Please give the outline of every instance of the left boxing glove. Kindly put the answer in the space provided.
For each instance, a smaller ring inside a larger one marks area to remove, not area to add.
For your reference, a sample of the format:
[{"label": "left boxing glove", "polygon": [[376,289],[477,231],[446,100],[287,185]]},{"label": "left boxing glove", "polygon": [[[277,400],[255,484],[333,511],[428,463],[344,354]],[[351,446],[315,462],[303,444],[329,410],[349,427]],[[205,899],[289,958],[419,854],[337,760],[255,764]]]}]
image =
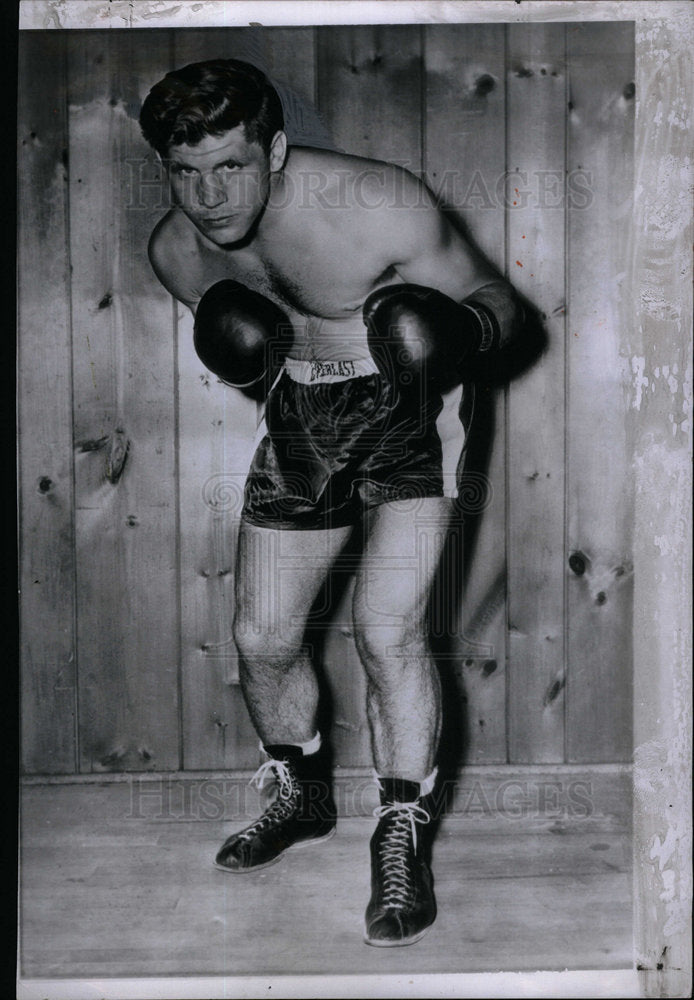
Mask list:
[{"label": "left boxing glove", "polygon": [[194,330],[194,346],[201,361],[225,383],[245,391],[263,389],[267,390],[292,345],[293,331],[290,321],[279,307],[264,296],[231,279],[225,279],[211,286],[201,298],[196,311]]},{"label": "left boxing glove", "polygon": [[364,303],[363,316],[367,328],[369,346],[373,357],[388,377],[406,385],[414,377],[434,384],[439,390],[448,390],[463,380],[462,365],[466,358],[475,353],[490,351],[498,347],[500,338],[499,325],[492,310],[472,300],[460,304],[434,288],[405,283],[386,286],[373,292]]}]

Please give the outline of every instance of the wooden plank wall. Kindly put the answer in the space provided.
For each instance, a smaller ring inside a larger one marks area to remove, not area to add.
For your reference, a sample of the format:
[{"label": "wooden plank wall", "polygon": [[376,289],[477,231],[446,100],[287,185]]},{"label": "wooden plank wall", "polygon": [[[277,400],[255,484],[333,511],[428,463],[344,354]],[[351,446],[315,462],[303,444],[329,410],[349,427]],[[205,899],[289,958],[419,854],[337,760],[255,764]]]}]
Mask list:
[{"label": "wooden plank wall", "polygon": [[151,280],[145,252],[151,218],[129,203],[127,164],[141,151],[136,117],[152,70],[161,74],[170,62],[167,38],[156,34],[145,48],[139,36],[71,33],[67,38],[69,133],[69,210],[75,466],[75,526],[77,581],[77,647],[79,690],[80,767],[83,771],[178,767],[176,522],[172,475],[175,459],[174,361],[170,301]]},{"label": "wooden plank wall", "polygon": [[21,322],[18,350],[19,487],[21,508],[20,569],[22,656],[23,764],[28,771],[70,773],[76,768],[77,678],[75,651],[75,578],[70,305],[67,206],[67,109],[65,89],[65,53],[62,35],[54,33],[40,45],[24,45],[20,52],[18,71],[23,84],[19,91],[18,123],[19,160],[18,267],[22,277],[18,289],[18,306]]},{"label": "wooden plank wall", "polygon": [[[460,634],[449,650],[457,685],[450,684],[449,696],[462,698],[462,711],[449,722],[460,725],[467,759],[479,763],[505,762],[507,751],[506,687],[505,416],[504,390],[478,387],[475,397],[475,417],[468,444],[467,474],[471,483],[461,493],[471,501],[464,505],[463,549],[454,553],[453,567],[462,561],[464,576],[461,597]],[[423,55],[427,73],[423,116],[425,123],[425,173],[427,181],[457,221],[497,268],[505,268],[505,211],[493,201],[505,159],[505,129],[499,125],[506,117],[505,60],[503,27],[486,25],[457,25],[445,32],[429,25],[423,33]],[[455,581],[448,572],[445,580],[454,589]],[[479,476],[488,477],[488,482],[480,487]],[[482,501],[483,515],[475,512]]]},{"label": "wooden plank wall", "polygon": [[[460,593],[456,632],[441,660],[449,709],[468,763],[616,762],[630,758],[631,680],[631,484],[624,429],[627,377],[620,360],[626,305],[619,296],[629,228],[633,130],[633,32],[630,24],[546,24],[79,32],[26,32],[21,39],[20,108],[20,474],[23,673],[23,766],[27,773],[243,768],[256,764],[258,745],[241,698],[230,625],[240,493],[258,418],[256,407],[212,378],[193,353],[191,316],[159,287],[146,260],[147,236],[166,207],[166,192],[137,126],[138,109],[151,84],[170,68],[200,59],[237,55],[261,66],[279,82],[293,139],[401,163],[425,177],[453,219],[544,313],[549,345],[540,363],[505,389],[478,391],[468,467],[469,484],[483,493],[482,514],[464,508],[464,543],[447,570]],[[350,574],[319,648],[330,692],[337,764],[369,765],[363,677],[349,628]],[[36,80],[51,82],[49,102]]]},{"label": "wooden plank wall", "polygon": [[[609,38],[594,25],[577,24],[567,32],[571,108],[568,126],[568,169],[581,185],[590,173],[590,204],[580,194],[575,209],[570,210],[567,251],[567,281],[569,293],[567,436],[567,550],[572,558],[568,582],[566,620],[567,721],[566,726],[567,760],[600,761],[608,754],[627,759],[632,744],[630,690],[632,666],[632,636],[630,610],[633,597],[632,533],[633,499],[623,488],[629,477],[630,458],[626,439],[628,407],[622,336],[629,326],[631,305],[624,290],[629,250],[628,233],[633,212],[634,64],[629,24],[614,26]],[[604,280],[604,253],[614,262],[609,281]],[[591,252],[596,245],[604,249],[599,256]]]},{"label": "wooden plank wall", "polygon": [[565,172],[566,95],[565,28],[560,24],[509,26],[507,61],[508,224],[507,270],[512,281],[545,312],[549,346],[541,362],[510,386],[508,417],[508,556],[509,702],[509,751],[511,760],[519,762],[560,762],[564,754],[564,684],[563,616],[564,600],[565,382],[565,211],[545,207],[538,188],[543,172]]}]

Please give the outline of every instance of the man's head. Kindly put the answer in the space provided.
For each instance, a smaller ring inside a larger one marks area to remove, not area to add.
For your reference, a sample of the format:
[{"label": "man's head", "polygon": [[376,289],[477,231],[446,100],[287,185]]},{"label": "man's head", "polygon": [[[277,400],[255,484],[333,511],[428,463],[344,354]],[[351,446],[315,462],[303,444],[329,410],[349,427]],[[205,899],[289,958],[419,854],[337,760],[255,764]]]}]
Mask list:
[{"label": "man's head", "polygon": [[281,170],[286,154],[282,107],[278,95],[262,72],[246,62],[230,59],[196,63],[171,72],[152,88],[142,107],[140,121],[143,136],[160,155],[167,168],[174,197],[183,210],[207,237],[217,244],[233,243],[244,237],[264,207],[269,193],[270,175]]},{"label": "man's head", "polygon": [[152,88],[141,109],[140,124],[144,137],[163,159],[167,157],[170,147],[184,144],[193,146],[206,136],[221,134],[243,124],[247,140],[259,143],[267,154],[276,132],[283,129],[283,113],[279,97],[263,73],[250,64],[234,59],[222,59],[191,64],[169,73]]}]

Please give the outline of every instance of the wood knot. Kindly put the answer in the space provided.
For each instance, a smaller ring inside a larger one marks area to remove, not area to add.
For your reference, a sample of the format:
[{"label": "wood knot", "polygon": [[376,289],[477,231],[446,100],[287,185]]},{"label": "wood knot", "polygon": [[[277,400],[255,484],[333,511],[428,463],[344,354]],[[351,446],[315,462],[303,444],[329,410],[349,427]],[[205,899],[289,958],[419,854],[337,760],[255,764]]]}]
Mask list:
[{"label": "wood knot", "polygon": [[474,89],[475,95],[480,97],[485,96],[493,90],[495,86],[495,79],[489,74],[482,74],[475,82],[475,87]]},{"label": "wood knot", "polygon": [[109,452],[107,458],[105,475],[107,480],[114,485],[118,483],[123,473],[126,463],[130,446],[130,442],[121,429],[116,429],[111,437]]},{"label": "wood knot", "polygon": [[565,685],[565,679],[562,677],[557,679],[548,687],[543,700],[543,706],[547,707],[554,702],[561,692]]},{"label": "wood knot", "polygon": [[45,495],[52,489],[53,483],[51,479],[47,476],[42,476],[38,482],[38,488],[39,492]]},{"label": "wood knot", "polygon": [[80,453],[85,453],[100,450],[109,442],[109,436],[102,436],[101,438],[95,439],[85,439],[77,442],[76,446]]},{"label": "wood knot", "polygon": [[587,568],[585,555],[579,551],[575,551],[569,557],[569,566],[573,573],[581,577],[586,571]]},{"label": "wood knot", "polygon": [[126,748],[119,746],[102,756],[99,762],[103,767],[111,767],[120,763],[126,757]]}]

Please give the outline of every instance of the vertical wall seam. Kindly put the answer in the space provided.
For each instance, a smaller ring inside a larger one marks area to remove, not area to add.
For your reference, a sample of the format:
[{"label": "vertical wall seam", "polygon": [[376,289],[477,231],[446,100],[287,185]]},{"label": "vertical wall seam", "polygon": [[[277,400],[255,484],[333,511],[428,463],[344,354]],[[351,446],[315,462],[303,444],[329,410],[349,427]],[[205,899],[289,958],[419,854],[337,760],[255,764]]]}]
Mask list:
[{"label": "vertical wall seam", "polygon": [[313,80],[313,103],[320,118],[319,91],[319,71],[318,48],[318,27],[314,26],[311,33],[312,41]]},{"label": "vertical wall seam", "polygon": [[[179,333],[177,300],[171,295],[171,315],[173,342],[173,397],[174,473],[174,513],[176,598],[175,596],[177,638],[176,645],[176,685],[178,737],[177,741],[178,765],[180,772],[185,769],[183,672],[183,638],[181,524],[180,443],[180,400]],[[176,59],[174,30],[169,30],[169,43],[170,65],[174,68]]]},{"label": "vertical wall seam", "polygon": [[[70,220],[71,212],[70,162],[68,157],[68,179],[63,211],[67,262],[66,291],[69,333],[69,366],[68,389],[71,403],[70,506],[71,527],[72,620],[74,671],[74,774],[80,774],[81,768],[80,721],[80,664],[78,644],[78,606],[77,597],[78,589],[76,494],[75,442],[74,335],[74,316],[73,288],[71,276],[71,260],[72,240]],[[70,133],[68,51],[67,38],[64,36],[62,50],[63,92],[65,123],[64,136],[69,155],[70,143]]]},{"label": "vertical wall seam", "polygon": [[183,676],[183,637],[181,530],[180,469],[180,403],[179,380],[179,327],[176,300],[171,296],[173,344],[173,365],[174,449],[174,507],[176,606],[176,628],[177,632],[176,651],[177,666],[176,677],[178,736],[178,767],[182,772],[185,768],[184,725]]},{"label": "vertical wall seam", "polygon": [[[511,649],[510,634],[510,590],[509,586],[510,566],[510,443],[510,386],[506,383],[503,387],[504,411],[504,563],[505,568],[504,589],[505,628],[504,673],[505,691],[505,741],[506,763],[511,763],[511,748],[510,675],[511,670],[510,653]],[[509,33],[511,25],[505,24],[503,36],[504,101],[504,172],[507,177],[509,168],[509,152],[508,103],[509,99],[508,76]],[[509,278],[508,243],[509,211],[504,198],[503,253],[505,278]]]},{"label": "vertical wall seam", "polygon": [[426,183],[427,179],[427,131],[426,98],[427,85],[426,80],[426,26],[422,23],[419,27],[419,44],[420,102],[420,176]]},{"label": "vertical wall seam", "polygon": [[564,223],[564,303],[563,326],[564,356],[564,397],[563,458],[564,470],[563,493],[563,549],[561,555],[563,624],[562,633],[562,655],[564,675],[563,718],[563,761],[568,763],[569,749],[569,738],[568,733],[570,686],[569,653],[569,614],[568,583],[566,571],[566,563],[569,539],[569,445],[570,339],[567,333],[570,327],[569,321],[570,271],[569,262],[570,242],[568,200],[566,196],[570,161],[570,127],[568,111],[568,104],[570,97],[570,74],[568,33],[566,23],[564,29],[564,63],[565,67],[564,110],[565,133],[564,140],[564,169],[563,173],[564,195],[563,219]]}]

